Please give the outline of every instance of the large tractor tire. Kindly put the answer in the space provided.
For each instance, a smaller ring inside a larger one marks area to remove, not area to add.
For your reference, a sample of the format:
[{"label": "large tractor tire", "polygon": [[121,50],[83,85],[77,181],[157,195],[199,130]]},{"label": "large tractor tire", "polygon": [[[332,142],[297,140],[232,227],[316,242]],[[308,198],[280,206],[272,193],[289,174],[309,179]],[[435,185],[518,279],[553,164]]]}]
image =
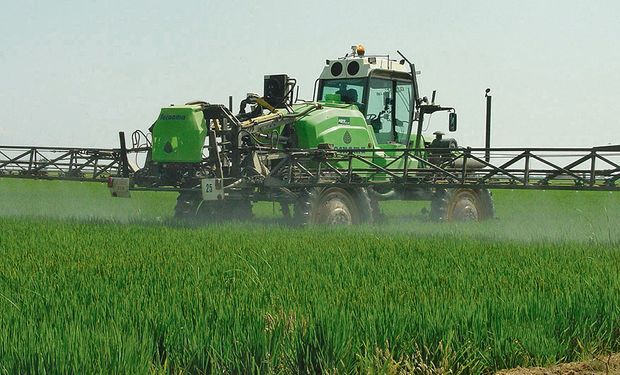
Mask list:
[{"label": "large tractor tire", "polygon": [[459,221],[482,221],[490,219],[494,217],[494,207],[491,192],[486,189],[455,188],[457,189],[438,189],[435,193],[431,202],[430,218],[434,221],[444,222]]},{"label": "large tractor tire", "polygon": [[374,223],[384,223],[386,220],[385,214],[381,211],[380,205],[378,200],[376,199],[371,199],[370,205],[372,210],[373,220]]},{"label": "large tractor tire", "polygon": [[373,222],[371,201],[365,188],[346,189],[335,187],[329,187],[327,188],[314,188],[306,189],[301,192],[294,208],[294,222],[298,225],[302,226],[317,225],[349,225]]},{"label": "large tractor tire", "polygon": [[181,192],[177,200],[174,213],[175,219],[202,222],[217,222],[229,220],[248,220],[253,217],[252,210],[252,203],[248,200],[233,200],[211,201],[203,201],[200,193],[194,192]]},{"label": "large tractor tire", "polygon": [[174,211],[174,218],[180,220],[188,220],[195,219],[197,214],[198,208],[202,199],[201,198],[200,193],[192,192],[180,192],[178,197],[176,203]]},{"label": "large tractor tire", "polygon": [[233,220],[234,221],[243,221],[253,219],[252,204],[249,200],[223,200],[221,201],[202,201],[198,208],[197,215],[199,220],[209,222],[217,222]]}]

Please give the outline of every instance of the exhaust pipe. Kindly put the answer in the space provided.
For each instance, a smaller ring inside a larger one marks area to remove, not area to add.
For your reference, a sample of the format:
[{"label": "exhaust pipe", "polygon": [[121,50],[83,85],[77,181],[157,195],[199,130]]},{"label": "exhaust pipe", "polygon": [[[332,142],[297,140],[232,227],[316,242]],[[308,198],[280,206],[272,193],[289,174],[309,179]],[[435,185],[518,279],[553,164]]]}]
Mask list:
[{"label": "exhaust pipe", "polygon": [[490,163],[490,153],[489,149],[490,149],[491,125],[491,104],[492,96],[488,94],[490,93],[490,88],[485,89],[486,107],[486,125],[485,148],[485,161]]}]

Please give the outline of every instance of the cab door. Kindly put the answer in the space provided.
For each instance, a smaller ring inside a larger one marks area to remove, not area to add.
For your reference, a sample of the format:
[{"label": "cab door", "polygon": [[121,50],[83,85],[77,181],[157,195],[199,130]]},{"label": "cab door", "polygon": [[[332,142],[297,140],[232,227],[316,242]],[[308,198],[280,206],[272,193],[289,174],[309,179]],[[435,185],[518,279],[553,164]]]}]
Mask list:
[{"label": "cab door", "polygon": [[412,98],[412,85],[410,81],[400,81],[396,80],[394,86],[394,133],[395,137],[394,142],[405,145],[407,141],[406,139],[409,126],[410,126],[411,112],[414,108],[411,108]]},{"label": "cab door", "polygon": [[407,131],[410,119],[412,87],[411,82],[385,78],[371,77],[369,81],[368,102],[366,113],[366,119],[369,125],[371,125],[376,136],[377,141],[380,145],[397,144],[405,144]]}]

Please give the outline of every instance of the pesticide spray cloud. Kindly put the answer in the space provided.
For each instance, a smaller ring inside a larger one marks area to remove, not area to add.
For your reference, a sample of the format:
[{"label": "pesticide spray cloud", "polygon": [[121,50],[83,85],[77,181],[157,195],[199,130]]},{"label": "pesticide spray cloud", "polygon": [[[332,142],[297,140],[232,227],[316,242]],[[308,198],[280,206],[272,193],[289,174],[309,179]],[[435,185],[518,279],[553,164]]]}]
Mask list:
[{"label": "pesticide spray cloud", "polygon": [[[609,192],[520,191],[494,190],[495,218],[481,223],[431,223],[424,211],[429,207],[427,202],[386,201],[379,204],[385,219],[380,222],[341,230],[353,233],[361,232],[387,236],[391,234],[404,232],[413,236],[450,236],[485,239],[491,241],[604,243],[615,245],[620,244],[620,194]],[[61,220],[65,219],[92,221],[155,223],[170,222],[176,198],[175,193],[134,193],[131,199],[111,198],[105,184],[55,181],[0,179],[0,217],[16,217]],[[267,231],[273,226],[287,225],[279,209],[270,203],[258,203],[254,205],[255,220],[250,224],[261,226]],[[243,223],[241,229],[249,224]]]}]

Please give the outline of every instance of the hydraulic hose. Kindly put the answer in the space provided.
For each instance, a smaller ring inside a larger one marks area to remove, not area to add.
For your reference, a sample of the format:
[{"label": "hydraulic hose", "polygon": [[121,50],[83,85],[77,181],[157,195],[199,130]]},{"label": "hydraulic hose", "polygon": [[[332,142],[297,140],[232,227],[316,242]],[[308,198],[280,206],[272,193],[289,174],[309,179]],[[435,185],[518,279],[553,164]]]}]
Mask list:
[{"label": "hydraulic hose", "polygon": [[311,102],[313,103],[307,103],[309,106],[301,112],[297,113],[297,112],[292,113],[283,115],[283,117],[288,118],[292,118],[304,116],[306,115],[310,112],[314,110],[319,109],[322,107],[319,103],[315,102]]}]

